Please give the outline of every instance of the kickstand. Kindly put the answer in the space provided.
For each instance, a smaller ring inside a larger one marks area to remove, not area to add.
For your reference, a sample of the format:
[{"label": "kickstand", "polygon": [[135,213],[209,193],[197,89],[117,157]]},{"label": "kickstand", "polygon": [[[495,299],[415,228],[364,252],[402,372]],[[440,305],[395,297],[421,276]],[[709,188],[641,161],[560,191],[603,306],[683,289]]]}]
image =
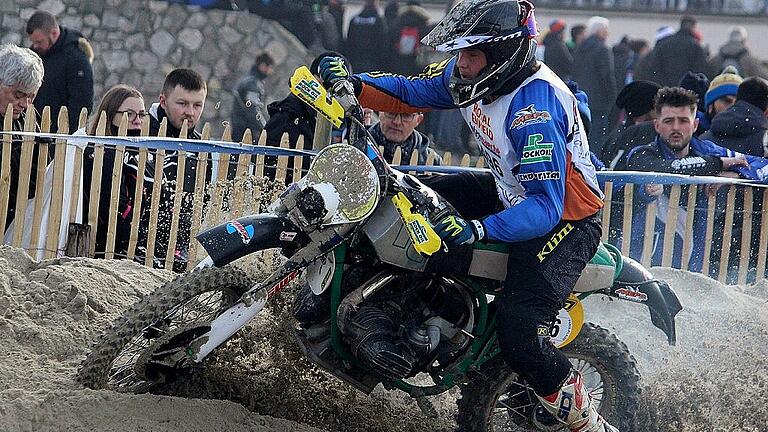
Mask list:
[{"label": "kickstand", "polygon": [[423,414],[431,418],[437,418],[438,414],[436,409],[430,400],[428,400],[426,396],[419,396],[415,398],[417,403]]}]

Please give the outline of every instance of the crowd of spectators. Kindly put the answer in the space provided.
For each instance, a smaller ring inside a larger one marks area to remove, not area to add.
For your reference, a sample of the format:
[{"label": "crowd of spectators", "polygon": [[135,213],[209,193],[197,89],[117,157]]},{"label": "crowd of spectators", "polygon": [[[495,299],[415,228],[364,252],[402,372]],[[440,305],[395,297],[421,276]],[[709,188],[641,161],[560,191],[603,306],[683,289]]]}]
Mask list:
[{"label": "crowd of spectators", "polygon": [[[734,26],[727,43],[711,56],[703,46],[695,18],[684,16],[677,30],[666,27],[658,30],[653,44],[626,36],[616,45],[609,46],[610,20],[596,15],[583,24],[554,19],[541,31],[537,56],[568,84],[581,101],[579,111],[585,120],[595,163],[605,169],[669,172],[697,175],[723,175],[765,181],[768,120],[768,69],[748,52],[746,29]],[[431,30],[427,12],[415,1],[390,1],[383,10],[378,0],[366,0],[362,12],[351,18],[346,35],[342,34],[343,2],[287,2],[259,0],[247,3],[251,11],[287,24],[311,50],[343,53],[354,71],[389,70],[408,75],[419,74],[429,62],[441,59],[418,43]],[[52,15],[41,11],[31,16],[26,28],[32,50],[8,45],[0,49],[0,105],[13,105],[13,128],[21,131],[26,107],[33,101],[37,109],[67,107],[72,126],[82,108],[92,108],[93,96],[92,48],[78,31],[60,26]],[[141,197],[135,195],[138,164],[138,149],[126,148],[123,161],[117,161],[115,148],[106,148],[96,235],[97,255],[106,252],[106,226],[110,218],[111,164],[123,162],[114,249],[118,256],[127,254],[130,224],[137,201],[143,202],[137,255],[150,254],[163,259],[168,252],[168,228],[175,213],[179,214],[179,239],[172,253],[181,264],[187,259],[197,165],[196,154],[186,155],[183,179],[176,179],[179,159],[177,152],[166,152],[161,179],[156,179],[152,157],[147,163]],[[204,78],[192,69],[179,68],[168,74],[155,102],[146,107],[144,95],[128,84],[118,84],[105,92],[94,113],[106,112],[106,135],[115,135],[125,118],[127,135],[138,134],[147,121],[150,135],[157,135],[165,119],[165,136],[201,139],[198,128],[208,92]],[[239,140],[249,128],[255,141],[264,129],[268,145],[277,146],[286,132],[293,147],[301,134],[307,147],[314,136],[315,113],[289,92],[284,99],[266,104],[263,80],[272,74],[275,59],[263,52],[232,90],[235,95],[232,108],[233,139]],[[472,154],[468,133],[456,110],[437,113],[371,113],[370,131],[384,147],[384,156],[391,162],[398,147],[404,164],[415,154],[419,163],[440,163],[439,149]],[[634,218],[645,217],[644,206],[655,201],[660,209],[669,208],[669,187],[642,184],[635,193]],[[152,185],[162,182],[156,250],[146,251]],[[19,173],[20,141],[17,136],[11,149],[11,193],[5,226],[13,222]],[[93,146],[85,149],[84,182],[91,183],[94,155]],[[701,224],[707,201],[702,194],[696,198],[696,224]],[[699,271],[703,260],[699,238],[689,268]],[[98,116],[93,114],[86,129],[77,133],[95,135]],[[178,210],[174,194],[177,180],[185,193]],[[267,158],[266,175],[275,178],[275,160]],[[707,190],[718,195],[718,218],[725,211],[721,191]],[[643,242],[633,240],[631,254],[638,259]],[[85,218],[91,198],[87,186],[83,192]],[[657,231],[665,225],[664,211],[658,210]],[[616,243],[624,242],[618,229],[608,235]],[[657,241],[653,249],[655,263],[663,252]],[[616,204],[610,218],[615,222],[622,217]],[[340,141],[344,130],[333,130],[333,140]],[[675,266],[681,266],[680,252],[676,247]],[[313,12],[307,15],[290,8],[294,6]],[[679,205],[684,208],[687,200],[685,191]],[[207,182],[213,177],[209,168],[205,175]],[[46,81],[42,75],[61,77]],[[644,226],[638,218],[633,226]]]}]

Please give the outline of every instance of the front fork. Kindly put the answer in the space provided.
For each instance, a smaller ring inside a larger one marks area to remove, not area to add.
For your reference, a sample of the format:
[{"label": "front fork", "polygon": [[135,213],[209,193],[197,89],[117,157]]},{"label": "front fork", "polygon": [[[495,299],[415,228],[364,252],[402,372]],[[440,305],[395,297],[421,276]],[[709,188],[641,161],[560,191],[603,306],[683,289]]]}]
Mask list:
[{"label": "front fork", "polygon": [[[300,271],[287,263],[270,276],[267,280],[254,286],[242,295],[239,301],[210,322],[210,330],[196,339],[205,342],[192,352],[193,361],[200,363],[212,352],[259,314],[270,298],[277,294],[299,275]],[[196,270],[213,267],[213,261],[208,257],[196,265]]]}]

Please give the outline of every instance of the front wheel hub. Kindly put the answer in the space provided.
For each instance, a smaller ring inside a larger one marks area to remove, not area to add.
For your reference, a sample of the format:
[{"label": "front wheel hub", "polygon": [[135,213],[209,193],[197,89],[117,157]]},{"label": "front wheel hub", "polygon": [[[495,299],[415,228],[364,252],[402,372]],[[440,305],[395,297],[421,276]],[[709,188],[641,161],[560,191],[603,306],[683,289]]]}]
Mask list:
[{"label": "front wheel hub", "polygon": [[210,330],[210,326],[197,324],[179,327],[159,338],[139,356],[134,366],[135,374],[142,379],[156,383],[164,383],[173,381],[179,373],[192,367],[197,350],[207,339],[204,335]]}]

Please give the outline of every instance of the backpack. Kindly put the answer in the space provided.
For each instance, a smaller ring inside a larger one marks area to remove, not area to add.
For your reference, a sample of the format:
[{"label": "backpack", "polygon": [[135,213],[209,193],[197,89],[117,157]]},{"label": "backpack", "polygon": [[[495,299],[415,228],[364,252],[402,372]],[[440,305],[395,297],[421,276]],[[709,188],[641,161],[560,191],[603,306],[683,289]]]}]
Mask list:
[{"label": "backpack", "polygon": [[723,61],[721,65],[720,71],[722,72],[724,70],[729,66],[731,66],[735,68],[740,76],[744,76],[744,71],[740,61],[741,56],[742,58],[743,52],[734,57],[730,56],[726,57],[723,57]]},{"label": "backpack", "polygon": [[413,56],[417,54],[421,38],[419,28],[415,26],[405,26],[400,29],[399,37],[396,45],[397,53],[400,55],[409,56]]}]

